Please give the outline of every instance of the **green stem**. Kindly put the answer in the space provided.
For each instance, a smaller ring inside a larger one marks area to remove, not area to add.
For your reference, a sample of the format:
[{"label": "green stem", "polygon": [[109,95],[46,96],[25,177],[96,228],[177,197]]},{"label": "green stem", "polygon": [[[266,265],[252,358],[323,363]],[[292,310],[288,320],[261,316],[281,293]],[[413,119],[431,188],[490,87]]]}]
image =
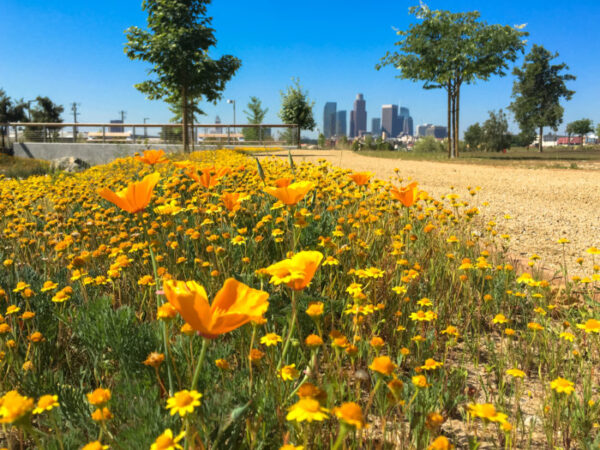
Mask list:
[{"label": "green stem", "polygon": [[197,385],[200,374],[200,370],[205,358],[209,340],[203,337],[203,341],[200,355],[195,369],[191,386],[190,390],[195,390]]},{"label": "green stem", "polygon": [[297,311],[296,304],[296,300],[295,296],[296,294],[294,290],[292,290],[292,295],[291,299],[292,305],[292,315],[290,323],[289,331],[285,341],[281,356],[278,364],[276,369],[280,369],[284,361],[295,326],[296,320]]},{"label": "green stem", "polygon": [[340,430],[337,438],[335,442],[332,447],[332,450],[338,450],[342,448],[343,442],[345,438],[349,431],[348,427],[343,424],[340,425]]},{"label": "green stem", "polygon": [[[169,353],[168,342],[167,329],[166,324],[163,320],[161,324],[163,338],[163,342],[165,353],[166,360],[169,389],[169,396],[172,396],[174,391],[173,388],[173,381],[171,363],[171,358]],[[156,289],[159,290],[159,279],[157,271],[156,260],[152,248],[152,244],[149,238],[148,246],[152,264],[154,274],[155,282]],[[157,293],[157,303],[159,303],[159,297]]]}]

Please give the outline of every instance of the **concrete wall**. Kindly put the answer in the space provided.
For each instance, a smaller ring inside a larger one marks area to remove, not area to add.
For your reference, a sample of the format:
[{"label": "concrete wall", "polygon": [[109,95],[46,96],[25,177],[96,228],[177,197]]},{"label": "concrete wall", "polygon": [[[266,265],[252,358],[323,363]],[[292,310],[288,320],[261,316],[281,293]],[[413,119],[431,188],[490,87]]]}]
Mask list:
[{"label": "concrete wall", "polygon": [[[142,144],[135,144],[69,143],[14,143],[13,148],[14,156],[25,157],[47,160],[71,156],[79,158],[92,165],[102,164],[107,163],[117,158],[131,156],[135,153],[148,149],[148,145]],[[174,145],[160,144],[149,148],[163,149],[167,152],[178,152],[182,151],[182,145]]]}]

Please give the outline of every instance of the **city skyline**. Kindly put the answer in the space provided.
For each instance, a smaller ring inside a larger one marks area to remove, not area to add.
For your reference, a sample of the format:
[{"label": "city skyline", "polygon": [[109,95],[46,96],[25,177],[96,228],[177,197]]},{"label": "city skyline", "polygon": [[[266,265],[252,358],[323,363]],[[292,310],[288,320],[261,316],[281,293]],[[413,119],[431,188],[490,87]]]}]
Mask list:
[{"label": "city skyline", "polygon": [[[203,102],[199,105],[206,113],[201,122],[208,123],[218,114],[225,123],[233,123],[233,109],[226,99],[234,99],[239,107],[237,123],[246,122],[242,111],[252,95],[257,96],[269,110],[264,122],[279,123],[280,94],[296,76],[315,104],[313,112],[318,124],[326,100],[333,98],[351,98],[359,91],[367,98],[366,118],[378,117],[380,105],[390,103],[410,105],[414,123],[446,123],[446,96],[442,90],[423,90],[421,84],[395,78],[398,73],[392,67],[377,72],[373,67],[387,51],[392,51],[397,38],[394,29],[406,29],[414,20],[406,11],[413,3],[384,1],[378,6],[386,10],[386,14],[354,7],[358,2],[333,2],[325,4],[310,1],[294,15],[304,27],[291,27],[285,19],[293,9],[288,5],[274,5],[263,0],[251,5],[241,2],[215,2],[208,6],[218,40],[213,55],[232,54],[242,59],[242,67],[227,87],[217,105]],[[147,100],[132,86],[147,79],[147,65],[130,61],[123,53],[124,29],[134,25],[145,27],[145,13],[141,11],[139,2],[121,2],[107,0],[100,9],[96,5],[68,0],[61,2],[4,0],[3,5],[4,24],[0,31],[0,38],[12,44],[4,48],[0,84],[10,97],[28,100],[42,94],[67,107],[73,101],[80,103],[80,122],[105,122],[118,117],[118,111],[126,110],[128,121],[141,122],[145,116],[152,123],[166,123],[172,116],[164,102]],[[600,101],[600,86],[594,78],[600,63],[590,56],[600,52],[600,42],[595,36],[600,6],[591,0],[567,6],[557,1],[533,1],[524,6],[522,2],[509,1],[496,4],[471,1],[438,1],[428,1],[430,8],[457,11],[479,10],[484,21],[509,25],[527,23],[528,45],[539,44],[560,55],[555,62],[565,62],[577,79],[568,86],[577,92],[570,102],[564,102],[565,116],[558,132],[563,132],[566,122],[589,116],[596,124],[600,119],[595,107]],[[511,100],[512,82],[512,63],[507,76],[465,86],[461,93],[461,133],[472,123],[485,121],[489,110],[506,109]],[[364,25],[363,34],[351,33],[347,25],[359,21]],[[578,15],[578,26],[573,28],[563,17]],[[333,10],[339,16],[335,23],[323,19]],[[328,28],[328,39],[323,41],[321,30]],[[586,15],[577,14],[584,3]],[[322,9],[323,14],[311,14],[317,8]],[[515,65],[520,65],[524,59],[521,55]],[[263,28],[269,29],[269,33],[256,32]],[[69,121],[69,115],[66,111],[62,117]],[[316,131],[305,135],[315,137]]]},{"label": "city skyline", "polygon": [[380,117],[372,117],[370,129],[367,125],[368,123],[366,111],[366,99],[362,93],[358,93],[354,101],[350,116],[349,133],[346,132],[346,110],[337,111],[337,102],[330,101],[326,102],[323,111],[322,121],[317,127],[317,132],[322,134],[326,139],[345,136],[352,138],[360,137],[364,134],[370,134],[377,137],[384,131],[388,137],[396,137],[400,135],[405,135],[414,136],[414,121],[407,106],[399,106],[394,104],[382,105]]}]

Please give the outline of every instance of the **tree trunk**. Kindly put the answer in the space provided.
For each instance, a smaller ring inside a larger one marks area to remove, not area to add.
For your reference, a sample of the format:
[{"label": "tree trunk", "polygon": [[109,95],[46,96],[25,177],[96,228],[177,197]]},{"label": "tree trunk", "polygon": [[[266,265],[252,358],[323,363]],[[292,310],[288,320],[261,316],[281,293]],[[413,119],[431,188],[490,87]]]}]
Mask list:
[{"label": "tree trunk", "polygon": [[447,103],[448,101],[447,110],[447,130],[448,152],[448,158],[451,158],[452,154],[451,127],[452,122],[451,117],[451,109],[452,111],[451,103],[452,91],[450,82],[448,82],[447,89],[447,96],[448,94]]},{"label": "tree trunk", "polygon": [[539,129],[539,133],[538,148],[539,152],[543,152],[543,127],[540,126]]},{"label": "tree trunk", "polygon": [[182,108],[182,134],[183,152],[189,152],[188,131],[188,104],[187,91],[187,87],[184,85],[182,88],[181,96]]},{"label": "tree trunk", "polygon": [[189,118],[190,125],[191,131],[191,145],[192,153],[195,149],[195,141],[196,141],[194,125],[194,100],[190,98],[189,113],[190,113]]},{"label": "tree trunk", "polygon": [[459,123],[460,101],[460,84],[457,82],[455,86],[455,99],[454,130],[455,152],[455,157],[458,158],[459,156]]},{"label": "tree trunk", "polygon": [[298,125],[297,132],[297,148],[301,148],[301,129],[300,125]]}]

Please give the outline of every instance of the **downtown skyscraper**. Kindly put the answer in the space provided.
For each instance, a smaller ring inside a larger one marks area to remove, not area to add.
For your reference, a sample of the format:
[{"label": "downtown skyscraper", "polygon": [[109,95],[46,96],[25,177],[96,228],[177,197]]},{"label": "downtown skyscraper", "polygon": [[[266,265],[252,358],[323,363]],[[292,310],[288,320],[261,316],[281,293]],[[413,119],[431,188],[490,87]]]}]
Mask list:
[{"label": "downtown skyscraper", "polygon": [[323,134],[327,139],[330,138],[336,134],[337,121],[336,110],[337,106],[336,102],[327,102],[324,107],[323,124]]},{"label": "downtown skyscraper", "polygon": [[359,93],[356,98],[354,102],[353,109],[351,112],[350,123],[350,137],[357,137],[367,132],[367,123],[366,102],[363,95]]}]

